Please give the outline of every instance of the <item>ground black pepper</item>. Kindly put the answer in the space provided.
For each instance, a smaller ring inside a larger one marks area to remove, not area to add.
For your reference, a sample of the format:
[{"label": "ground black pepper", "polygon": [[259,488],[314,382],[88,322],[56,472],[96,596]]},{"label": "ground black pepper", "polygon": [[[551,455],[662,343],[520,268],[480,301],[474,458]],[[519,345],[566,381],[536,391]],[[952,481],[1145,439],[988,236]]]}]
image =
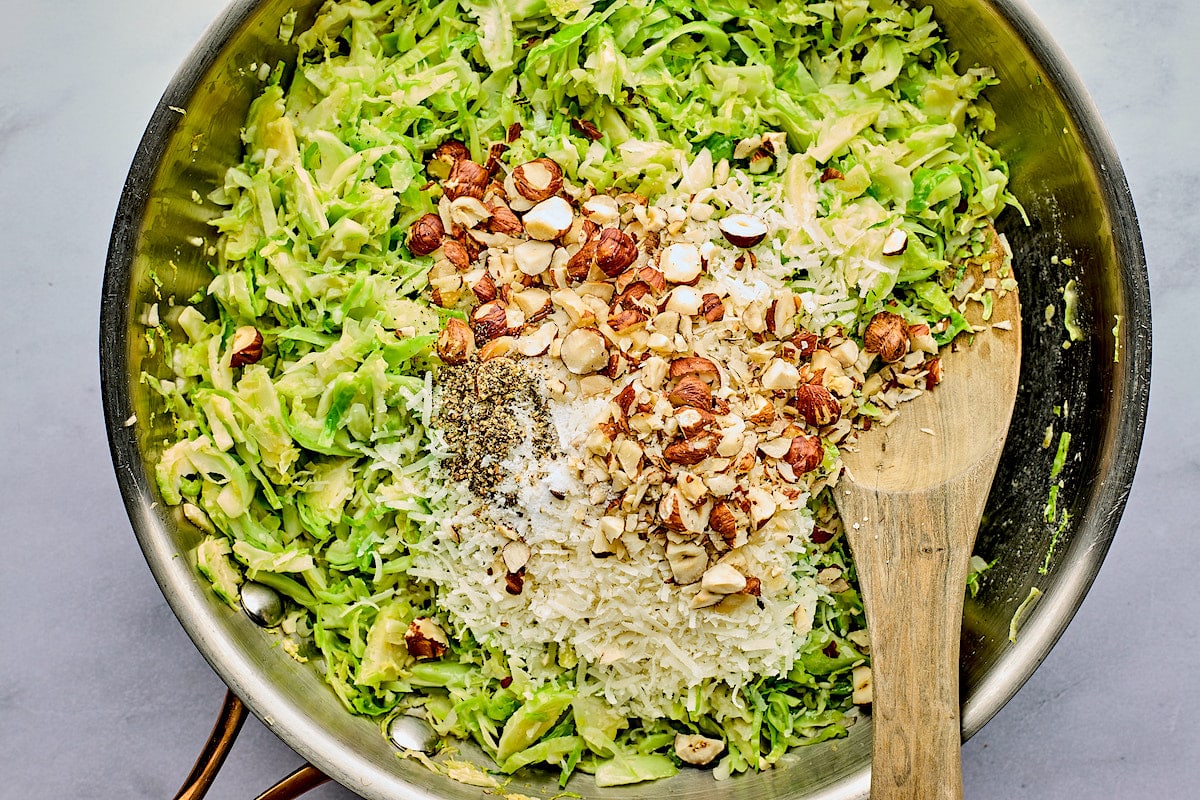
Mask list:
[{"label": "ground black pepper", "polygon": [[501,464],[523,443],[529,441],[537,458],[556,457],[560,451],[557,435],[546,402],[541,379],[518,361],[500,356],[481,363],[474,359],[462,365],[443,367],[438,374],[438,400],[433,422],[443,433],[451,455],[443,464],[451,481],[466,483],[472,492],[480,496],[494,495],[508,474]]}]

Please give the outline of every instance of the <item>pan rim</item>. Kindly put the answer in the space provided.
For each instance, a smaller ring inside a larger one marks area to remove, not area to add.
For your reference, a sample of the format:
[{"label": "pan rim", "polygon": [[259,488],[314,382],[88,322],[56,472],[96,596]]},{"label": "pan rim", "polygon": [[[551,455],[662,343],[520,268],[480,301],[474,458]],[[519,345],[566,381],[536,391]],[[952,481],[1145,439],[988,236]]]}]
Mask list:
[{"label": "pan rim", "polygon": [[[129,352],[132,312],[129,301],[139,238],[157,171],[181,116],[172,108],[185,107],[230,40],[254,17],[258,0],[235,0],[205,33],[167,86],[139,143],[119,202],[108,250],[102,291],[99,337],[101,392],[110,451],[121,494],[141,549],[168,604],[211,667],[260,719],[302,756],[353,791],[364,792],[362,780],[371,781],[370,797],[435,798],[427,788],[410,786],[353,751],[299,711],[231,639],[203,621],[207,608],[180,586],[181,559],[175,559],[154,508],[154,492],[133,427],[125,425],[133,413]],[[1124,345],[1116,381],[1119,394],[1111,400],[1122,433],[1103,471],[1102,486],[1092,494],[1088,518],[1073,544],[1071,577],[1058,586],[1054,598],[1045,598],[1022,631],[1021,640],[976,687],[963,709],[964,738],[970,738],[1014,696],[1065,631],[1092,584],[1115,535],[1133,481],[1143,437],[1149,396],[1152,346],[1149,278],[1132,195],[1114,146],[1080,78],[1024,0],[986,0],[1030,50],[1039,67],[1045,71],[1079,133],[1088,165],[1098,175],[1103,205],[1109,213],[1120,276]],[[812,798],[865,797],[867,767]]]}]

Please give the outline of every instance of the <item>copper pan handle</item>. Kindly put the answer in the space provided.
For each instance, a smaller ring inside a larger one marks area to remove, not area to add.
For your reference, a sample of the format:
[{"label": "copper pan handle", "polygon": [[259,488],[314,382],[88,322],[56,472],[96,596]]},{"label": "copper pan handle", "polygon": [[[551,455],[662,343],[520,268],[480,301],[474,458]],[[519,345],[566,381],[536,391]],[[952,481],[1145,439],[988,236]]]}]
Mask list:
[{"label": "copper pan handle", "polygon": [[291,800],[304,794],[329,780],[328,776],[321,772],[316,767],[306,763],[295,771],[261,794],[256,800]]},{"label": "copper pan handle", "polygon": [[[227,690],[223,704],[205,747],[173,800],[200,800],[206,795],[239,733],[247,713],[245,706],[233,692]],[[258,796],[257,800],[291,800],[326,782],[330,779],[310,764],[305,764]]]}]

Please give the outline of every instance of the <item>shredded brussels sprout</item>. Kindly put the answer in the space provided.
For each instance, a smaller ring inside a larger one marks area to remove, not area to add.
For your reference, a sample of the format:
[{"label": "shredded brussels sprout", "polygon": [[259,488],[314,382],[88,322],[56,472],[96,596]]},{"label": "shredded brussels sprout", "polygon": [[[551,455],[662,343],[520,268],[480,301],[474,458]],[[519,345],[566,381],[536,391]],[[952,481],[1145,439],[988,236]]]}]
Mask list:
[{"label": "shredded brussels sprout", "polygon": [[[996,80],[986,66],[960,70],[929,9],[887,0],[597,0],[379,0],[344,0],[326,5],[308,29],[294,36],[298,62],[274,68],[243,125],[244,156],[208,198],[223,210],[212,224],[220,237],[206,301],[178,311],[168,357],[171,379],[145,377],[175,421],[175,435],[156,468],[163,501],[188,505],[215,530],[196,553],[200,570],[232,605],[242,579],[267,584],[287,599],[289,651],[316,664],[349,710],[385,722],[395,714],[419,710],[440,733],[475,740],[506,774],[536,763],[593,773],[598,786],[621,785],[673,775],[681,765],[672,747],[676,733],[700,733],[726,742],[717,776],[766,768],[792,747],[844,735],[851,718],[851,669],[868,658],[848,634],[865,626],[852,565],[840,534],[812,548],[819,565],[842,567],[852,588],[821,598],[811,632],[790,673],[739,686],[703,685],[676,701],[670,719],[627,719],[613,713],[571,665],[549,684],[532,681],[495,649],[465,637],[435,662],[413,660],[403,634],[416,617],[438,617],[437,588],[409,577],[411,549],[449,514],[449,495],[428,473],[447,453],[432,423],[436,335],[448,314],[424,299],[429,260],[410,253],[405,235],[413,221],[433,210],[425,164],[437,144],[456,137],[481,164],[491,144],[510,138],[510,163],[549,156],[573,182],[655,196],[678,184],[681,168],[703,149],[728,160],[742,138],[781,130],[794,157],[787,174],[756,174],[757,182],[785,181],[788,201],[813,210],[817,228],[794,235],[849,242],[838,258],[791,276],[798,293],[836,280],[847,286],[846,303],[829,322],[855,334],[886,304],[911,322],[930,324],[940,345],[968,327],[949,295],[958,265],[986,250],[989,221],[1010,204],[1007,167],[982,137],[993,128],[993,111],[981,93]],[[888,271],[846,276],[858,246],[848,232],[885,226],[906,231],[909,245]],[[230,363],[235,333],[245,325],[261,333],[262,357],[241,367]],[[817,497],[813,512],[837,534],[829,497]],[[575,121],[588,121],[602,134],[593,142]],[[281,37],[293,37],[294,14],[281,26]],[[841,180],[816,181],[828,169]]]}]

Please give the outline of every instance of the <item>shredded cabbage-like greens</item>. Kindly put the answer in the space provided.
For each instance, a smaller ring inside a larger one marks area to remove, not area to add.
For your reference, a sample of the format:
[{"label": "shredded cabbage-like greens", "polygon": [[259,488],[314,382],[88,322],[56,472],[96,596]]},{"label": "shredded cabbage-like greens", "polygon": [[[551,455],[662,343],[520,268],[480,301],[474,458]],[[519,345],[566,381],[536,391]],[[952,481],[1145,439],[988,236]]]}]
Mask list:
[{"label": "shredded cabbage-like greens", "polygon": [[[678,700],[670,719],[629,720],[613,713],[571,667],[539,685],[497,651],[464,636],[438,661],[413,661],[403,636],[413,618],[438,615],[436,588],[407,577],[411,548],[449,513],[448,493],[427,477],[446,452],[432,421],[436,334],[448,313],[423,300],[429,261],[408,252],[405,233],[416,219],[434,209],[424,165],[435,146],[452,137],[463,141],[477,162],[517,124],[510,163],[549,156],[577,183],[656,196],[678,183],[681,169],[702,149],[728,160],[742,138],[782,130],[793,157],[787,172],[755,175],[758,182],[786,181],[788,201],[812,210],[817,227],[794,236],[841,241],[866,228],[901,228],[910,245],[884,269],[846,275],[860,244],[791,277],[797,293],[842,284],[846,298],[830,322],[856,334],[884,304],[914,322],[930,324],[942,345],[968,326],[948,294],[958,264],[985,251],[989,221],[1011,204],[1006,165],[982,137],[993,128],[993,111],[980,93],[996,80],[985,66],[960,70],[928,9],[884,0],[598,0],[380,0],[344,0],[326,5],[309,28],[295,36],[297,63],[276,66],[244,123],[245,156],[208,198],[223,210],[212,223],[219,236],[207,299],[170,317],[180,332],[169,344],[170,379],[144,376],[174,419],[176,436],[156,466],[161,497],[210,533],[195,558],[221,598],[234,606],[242,579],[264,583],[286,597],[288,652],[316,664],[349,710],[386,722],[394,714],[420,710],[439,732],[474,739],[507,774],[534,762],[593,773],[599,786],[670,776],[679,766],[671,746],[676,732],[701,733],[726,742],[718,776],[768,767],[791,747],[845,735],[853,669],[868,657],[847,635],[864,627],[862,605],[854,588],[821,598],[813,628],[790,673],[737,687],[704,685]],[[242,325],[255,325],[264,338],[262,360],[244,367],[230,366],[232,334]],[[841,566],[853,587],[854,571],[840,535],[813,547],[820,564]],[[814,499],[818,523],[837,531],[829,499]],[[602,136],[593,142],[575,120],[592,123]],[[291,38],[294,14],[280,30]],[[817,180],[832,169],[841,180]]]}]

